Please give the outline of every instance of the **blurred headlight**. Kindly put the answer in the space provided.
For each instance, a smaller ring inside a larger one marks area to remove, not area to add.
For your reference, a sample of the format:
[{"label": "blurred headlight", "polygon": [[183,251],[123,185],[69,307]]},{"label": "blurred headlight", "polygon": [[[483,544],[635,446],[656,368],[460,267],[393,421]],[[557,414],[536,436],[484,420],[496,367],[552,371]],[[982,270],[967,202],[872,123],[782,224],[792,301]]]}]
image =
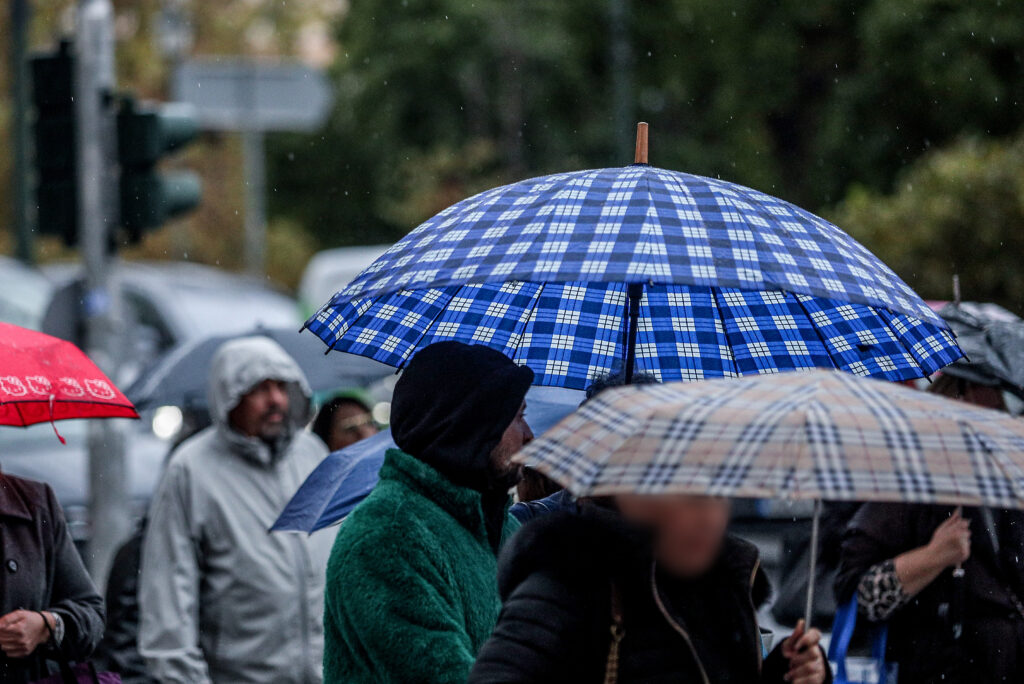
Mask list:
[{"label": "blurred headlight", "polygon": [[372,410],[372,417],[375,422],[380,425],[387,425],[390,421],[391,402],[380,402],[375,404]]},{"label": "blurred headlight", "polygon": [[156,409],[153,416],[152,423],[152,432],[159,438],[163,440],[169,440],[173,438],[177,435],[183,424],[183,414],[180,408],[173,406],[163,406]]}]

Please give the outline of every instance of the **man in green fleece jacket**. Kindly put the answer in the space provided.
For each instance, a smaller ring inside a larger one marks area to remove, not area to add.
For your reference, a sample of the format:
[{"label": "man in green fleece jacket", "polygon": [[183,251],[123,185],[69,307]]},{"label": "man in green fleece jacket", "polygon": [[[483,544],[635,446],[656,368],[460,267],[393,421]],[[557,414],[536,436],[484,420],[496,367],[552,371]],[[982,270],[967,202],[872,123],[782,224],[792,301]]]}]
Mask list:
[{"label": "man in green fleece jacket", "polygon": [[392,402],[391,427],[397,449],[388,450],[375,491],[341,524],[328,565],[325,605],[324,682],[344,684],[400,682],[465,683],[477,653],[495,626],[500,604],[496,581],[496,553],[502,541],[518,526],[508,514],[509,490],[519,478],[519,468],[510,462],[511,456],[534,437],[524,418],[526,394],[534,374],[491,348],[443,341],[424,348],[408,364],[396,386]]}]

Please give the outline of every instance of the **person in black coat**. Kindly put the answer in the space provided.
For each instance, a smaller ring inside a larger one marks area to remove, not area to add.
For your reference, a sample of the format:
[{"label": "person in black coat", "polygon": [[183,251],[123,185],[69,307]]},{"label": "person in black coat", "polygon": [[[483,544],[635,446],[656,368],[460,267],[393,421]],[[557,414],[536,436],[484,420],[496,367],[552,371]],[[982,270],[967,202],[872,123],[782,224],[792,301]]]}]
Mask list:
[{"label": "person in black coat", "polygon": [[61,658],[73,661],[83,660],[91,654],[102,636],[104,625],[103,601],[89,577],[71,538],[63,513],[51,489],[46,484],[0,474],[0,535],[3,552],[0,586],[3,592],[0,614],[0,681],[7,683],[30,682],[50,674],[47,661]]},{"label": "person in black coat", "polygon": [[577,513],[555,512],[526,523],[503,552],[499,567],[499,588],[504,604],[494,633],[481,649],[469,679],[470,684],[509,684],[523,682],[640,682],[769,683],[821,684],[832,681],[816,630],[805,631],[802,626],[768,656],[755,612],[771,593],[754,545],[724,534],[728,519],[728,502],[718,499],[675,497],[617,497],[614,501],[584,502]]},{"label": "person in black coat", "polygon": [[[850,523],[841,551],[841,562],[836,584],[836,598],[844,602],[857,595],[859,611],[872,621],[889,623],[887,658],[898,665],[899,680],[921,684],[1024,682],[1024,512],[966,508],[962,512],[949,506],[873,503],[864,505]],[[954,567],[962,565],[963,577],[954,578]]]}]

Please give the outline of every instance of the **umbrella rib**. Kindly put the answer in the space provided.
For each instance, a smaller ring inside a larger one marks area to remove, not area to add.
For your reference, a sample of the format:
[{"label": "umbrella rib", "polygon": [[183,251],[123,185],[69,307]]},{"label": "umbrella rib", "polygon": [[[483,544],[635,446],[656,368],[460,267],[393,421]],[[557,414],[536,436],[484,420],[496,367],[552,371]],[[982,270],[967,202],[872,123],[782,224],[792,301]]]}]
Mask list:
[{"label": "umbrella rib", "polygon": [[[420,343],[423,339],[434,326],[438,320],[445,312],[452,299],[466,286],[464,284],[459,286],[450,286],[453,290],[444,305],[440,307],[437,314],[433,317],[428,325],[424,327],[423,331],[417,339],[415,343],[408,348],[413,351],[403,358],[401,363],[397,367],[396,372],[402,370],[411,356],[413,356]],[[443,290],[448,288],[437,288]],[[425,288],[429,290],[434,288]],[[378,302],[375,300],[374,305]]]},{"label": "umbrella rib", "polygon": [[800,307],[809,321],[823,347],[825,354],[835,369],[842,370],[833,358],[828,346],[826,339],[822,335],[811,314],[806,307],[801,299],[799,294],[783,291],[786,294],[793,297]]},{"label": "umbrella rib", "polygon": [[[14,407],[21,421],[21,427],[28,427],[29,423],[27,421],[24,414],[21,409],[21,404],[29,402],[13,402]],[[40,401],[36,403],[41,403]]]},{"label": "umbrella rib", "polygon": [[372,299],[372,300],[368,307],[348,325],[347,329],[340,335],[336,335],[333,340],[329,345],[325,355],[335,350],[336,345],[340,342],[342,337],[355,327],[358,322],[372,310],[375,305],[384,297],[389,295],[380,295]]},{"label": "umbrella rib", "polygon": [[725,340],[727,349],[733,366],[733,371],[738,378],[742,375],[740,371],[739,366],[736,360],[731,341],[729,339],[729,334],[723,314],[721,305],[715,292],[716,286],[708,286],[709,291],[715,309],[716,315],[722,327],[722,334]]},{"label": "umbrella rib", "polygon": [[533,299],[533,303],[529,311],[529,314],[525,316],[522,327],[522,331],[518,336],[515,347],[512,348],[510,358],[515,361],[522,343],[522,341],[525,336],[525,332],[539,305],[539,301],[547,284],[543,282],[537,282],[538,289]]},{"label": "umbrella rib", "polygon": [[[892,311],[883,307],[871,307],[877,317],[882,320],[886,327],[893,335],[908,354],[918,366],[919,370],[923,371],[925,368],[924,363],[924,359],[918,357],[910,346],[908,346],[899,333],[891,324],[889,318],[879,314],[875,309],[882,309],[891,314],[896,315]],[[928,377],[932,374],[930,373],[924,377]]]}]

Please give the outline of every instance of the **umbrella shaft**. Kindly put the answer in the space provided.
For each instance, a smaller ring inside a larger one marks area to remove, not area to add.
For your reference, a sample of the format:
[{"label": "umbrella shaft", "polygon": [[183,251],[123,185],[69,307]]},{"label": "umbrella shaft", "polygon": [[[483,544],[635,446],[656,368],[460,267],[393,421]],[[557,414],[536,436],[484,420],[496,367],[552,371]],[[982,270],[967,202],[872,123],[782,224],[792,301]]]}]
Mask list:
[{"label": "umbrella shaft", "polygon": [[627,304],[626,313],[627,325],[625,345],[625,361],[624,374],[625,384],[631,384],[635,366],[636,344],[638,329],[639,310],[643,292],[643,283],[630,283],[627,287]]},{"label": "umbrella shaft", "polygon": [[812,621],[818,548],[818,543],[820,520],[822,505],[821,499],[816,499],[814,504],[809,551],[809,564],[808,585],[805,610],[805,629],[810,629]]}]

